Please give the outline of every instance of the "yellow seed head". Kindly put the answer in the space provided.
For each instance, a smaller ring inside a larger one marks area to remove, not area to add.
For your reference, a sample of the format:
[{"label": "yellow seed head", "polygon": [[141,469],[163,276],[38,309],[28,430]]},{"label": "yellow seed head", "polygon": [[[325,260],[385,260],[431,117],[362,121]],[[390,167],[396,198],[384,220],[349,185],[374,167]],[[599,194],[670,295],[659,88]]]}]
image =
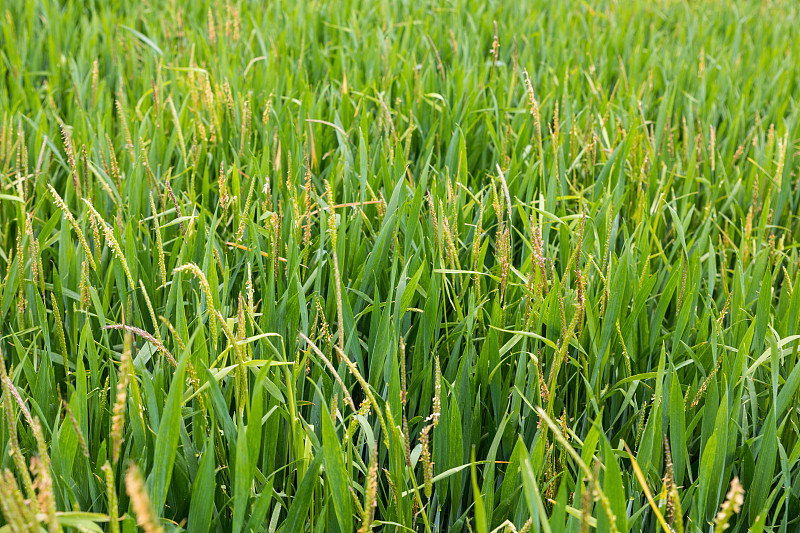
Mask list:
[{"label": "yellow seed head", "polygon": [[77,235],[80,243],[83,248],[90,265],[93,270],[96,270],[96,265],[92,256],[91,250],[77,222],[61,197],[49,183],[47,186],[54,204],[62,211],[63,215]]},{"label": "yellow seed head", "polygon": [[738,477],[734,477],[731,482],[729,491],[726,496],[726,500],[721,506],[720,510],[716,516],[714,522],[715,526],[715,530],[723,531],[730,526],[729,522],[733,515],[740,513],[744,500],[744,489],[739,481]]},{"label": "yellow seed head", "polygon": [[215,320],[216,316],[213,297],[210,286],[202,270],[195,263],[189,263],[179,267],[174,270],[175,273],[188,272],[197,278],[202,290],[206,297],[206,304],[208,309],[209,319],[209,326],[213,342],[216,345],[217,332]]},{"label": "yellow seed head", "polygon": [[137,524],[143,529],[145,533],[161,533],[164,531],[158,523],[152,508],[150,498],[146,491],[144,480],[137,466],[133,462],[128,469],[125,478],[126,491],[130,498],[132,507],[137,520]]},{"label": "yellow seed head", "polygon": [[209,41],[212,46],[216,44],[216,33],[214,17],[210,6],[208,9],[208,29]]},{"label": "yellow seed head", "polygon": [[120,262],[122,266],[131,288],[135,288],[135,283],[121,247],[116,239],[110,226],[108,226],[101,216],[87,199],[84,199],[85,204],[86,203],[90,210],[91,215],[95,218],[96,223],[100,226],[105,236],[106,242],[114,254]]},{"label": "yellow seed head", "polygon": [[158,257],[159,269],[162,279],[162,284],[166,285],[167,281],[167,277],[165,263],[165,258],[159,221],[155,203],[152,194],[150,194],[150,201],[152,214],[154,222],[154,227],[156,235],[156,242],[158,250]]},{"label": "yellow seed head", "polygon": [[131,338],[130,334],[126,334],[124,338],[124,347],[120,364],[117,374],[117,384],[115,401],[112,410],[112,459],[115,465],[118,462],[124,435],[125,413],[127,398],[127,391],[130,378],[130,352]]}]

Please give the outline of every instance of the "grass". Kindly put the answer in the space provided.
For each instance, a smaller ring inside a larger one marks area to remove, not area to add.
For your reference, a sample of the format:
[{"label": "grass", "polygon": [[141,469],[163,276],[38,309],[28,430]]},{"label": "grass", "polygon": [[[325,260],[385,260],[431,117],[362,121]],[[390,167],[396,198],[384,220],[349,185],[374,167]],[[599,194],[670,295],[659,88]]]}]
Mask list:
[{"label": "grass", "polygon": [[7,2],[0,27],[0,222],[1,531],[313,531],[628,532],[795,531],[800,525],[800,353],[798,103],[800,6],[793,2],[572,2],[229,2],[39,2]]}]

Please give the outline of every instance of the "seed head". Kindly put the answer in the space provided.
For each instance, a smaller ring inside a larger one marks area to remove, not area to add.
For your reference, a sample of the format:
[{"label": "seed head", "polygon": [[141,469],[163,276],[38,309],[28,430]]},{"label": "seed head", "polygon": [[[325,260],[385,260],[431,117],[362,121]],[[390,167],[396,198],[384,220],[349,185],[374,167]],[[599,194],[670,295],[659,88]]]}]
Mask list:
[{"label": "seed head", "polygon": [[101,216],[87,199],[83,199],[89,208],[91,215],[95,218],[95,222],[100,226],[104,234],[107,244],[122,265],[125,274],[129,282],[131,288],[135,288],[135,283],[121,247],[116,239],[110,226],[107,225]]},{"label": "seed head", "polygon": [[124,347],[117,375],[117,384],[115,401],[112,410],[112,461],[116,464],[119,459],[124,433],[125,415],[125,411],[127,400],[127,391],[131,373],[130,367],[131,347],[131,335],[127,332],[124,337]]},{"label": "seed head", "polygon": [[438,353],[435,357],[434,387],[433,410],[431,415],[426,419],[430,421],[434,427],[438,426],[439,420],[441,413],[441,384],[442,378]]},{"label": "seed head", "polygon": [[359,533],[366,533],[372,530],[372,522],[374,517],[374,513],[377,502],[378,468],[377,442],[371,447],[370,458],[370,464],[367,479],[365,499],[363,508],[362,523]]},{"label": "seed head", "polygon": [[733,515],[740,513],[744,500],[744,490],[739,481],[738,477],[734,477],[731,482],[726,498],[714,520],[715,530],[723,531],[730,526],[729,522]]},{"label": "seed head", "polygon": [[215,23],[213,13],[210,6],[208,9],[208,28],[209,42],[212,46],[216,44],[216,34]]},{"label": "seed head", "polygon": [[193,263],[187,263],[175,269],[173,273],[187,272],[193,275],[198,281],[203,292],[206,297],[206,301],[209,317],[209,325],[210,331],[214,345],[216,346],[217,332],[215,321],[216,317],[213,296],[210,286],[205,275],[199,267]]},{"label": "seed head", "polygon": [[83,248],[90,265],[93,270],[96,270],[96,265],[92,256],[91,250],[77,222],[63,200],[58,194],[52,186],[49,183],[47,186],[53,202],[62,212],[64,217],[69,223],[77,235],[80,243]]},{"label": "seed head", "polygon": [[132,507],[137,520],[137,524],[143,529],[145,533],[162,533],[163,531],[157,520],[153,511],[150,498],[146,490],[144,480],[136,464],[132,463],[128,469],[125,478],[126,492],[130,498]]},{"label": "seed head", "polygon": [[37,416],[33,421],[32,428],[37,443],[38,455],[34,464],[36,466],[31,470],[35,471],[36,479],[35,486],[37,487],[38,507],[45,513],[50,533],[60,532],[61,528],[58,522],[56,513],[57,513],[51,473],[51,464],[48,452],[48,446],[45,440],[41,425]]},{"label": "seed head", "polygon": [[154,222],[154,227],[156,235],[156,242],[158,250],[158,256],[159,270],[161,274],[162,281],[162,285],[166,286],[167,281],[167,277],[165,263],[165,257],[161,233],[156,206],[151,192],[149,197],[150,201],[152,214]]},{"label": "seed head", "polygon": [[431,425],[426,425],[423,429],[420,435],[421,455],[421,459],[423,464],[424,484],[424,489],[426,497],[430,499],[432,495],[432,493],[433,461],[432,463],[429,445],[429,434],[433,426]]},{"label": "seed head", "polygon": [[110,533],[119,533],[118,501],[115,486],[115,482],[114,473],[110,464],[107,461],[102,467],[105,478],[108,506]]}]

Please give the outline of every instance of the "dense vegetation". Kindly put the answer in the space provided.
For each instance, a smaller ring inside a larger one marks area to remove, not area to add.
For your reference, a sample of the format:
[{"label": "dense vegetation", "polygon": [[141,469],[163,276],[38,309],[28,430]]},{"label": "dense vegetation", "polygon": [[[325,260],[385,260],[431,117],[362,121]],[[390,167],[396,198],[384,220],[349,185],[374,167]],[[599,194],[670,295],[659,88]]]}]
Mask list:
[{"label": "dense vegetation", "polygon": [[0,30],[0,280],[0,453],[0,531],[191,531],[475,531],[793,531],[800,527],[800,326],[798,182],[800,7],[796,2],[580,1],[482,2],[168,2],[36,0],[5,3]]}]

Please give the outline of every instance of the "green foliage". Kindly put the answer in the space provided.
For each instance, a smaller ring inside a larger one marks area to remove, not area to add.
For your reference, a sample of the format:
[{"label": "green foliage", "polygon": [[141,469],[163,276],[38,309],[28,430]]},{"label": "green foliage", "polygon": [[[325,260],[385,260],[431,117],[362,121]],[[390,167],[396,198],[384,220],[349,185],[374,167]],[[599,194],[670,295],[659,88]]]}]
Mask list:
[{"label": "green foliage", "polygon": [[796,2],[577,1],[449,2],[82,2],[7,2],[0,28],[0,352],[3,408],[0,413],[0,530],[160,531],[481,531],[791,531],[800,527],[800,339],[798,141],[799,7]]}]

